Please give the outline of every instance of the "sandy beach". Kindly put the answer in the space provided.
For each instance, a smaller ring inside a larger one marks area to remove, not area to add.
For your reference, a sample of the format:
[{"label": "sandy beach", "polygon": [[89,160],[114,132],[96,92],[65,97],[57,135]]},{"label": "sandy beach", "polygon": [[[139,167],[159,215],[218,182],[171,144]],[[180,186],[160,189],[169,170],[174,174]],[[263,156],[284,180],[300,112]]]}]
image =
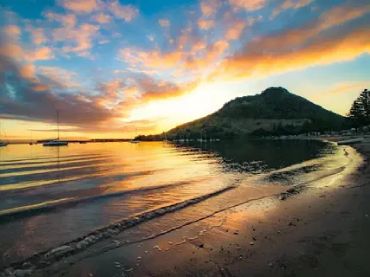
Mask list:
[{"label": "sandy beach", "polygon": [[[370,192],[369,180],[370,176],[367,157],[370,151],[370,141],[366,140],[353,146],[341,146],[341,162],[345,161],[345,165],[325,171],[325,175],[310,175],[315,161],[308,163],[299,170],[304,171],[307,176],[304,183],[295,183],[288,186],[264,185],[258,193],[254,192],[252,198],[248,196],[248,192],[240,189],[230,190],[175,212],[166,213],[154,222],[150,220],[146,221],[97,243],[81,252],[77,252],[57,260],[51,260],[39,265],[36,270],[27,271],[27,264],[23,264],[17,276],[26,276],[30,274],[37,276],[314,276],[370,276],[367,252],[370,246],[370,240],[367,235],[370,230],[370,206],[368,199]],[[158,229],[162,222],[177,222],[172,228],[165,230]],[[216,207],[223,203],[223,209],[204,212],[209,206]],[[276,172],[273,178],[280,178],[290,176],[281,172]],[[153,230],[153,236],[139,236],[146,230]],[[292,167],[289,172],[298,170]],[[225,208],[225,201],[230,204]]]}]

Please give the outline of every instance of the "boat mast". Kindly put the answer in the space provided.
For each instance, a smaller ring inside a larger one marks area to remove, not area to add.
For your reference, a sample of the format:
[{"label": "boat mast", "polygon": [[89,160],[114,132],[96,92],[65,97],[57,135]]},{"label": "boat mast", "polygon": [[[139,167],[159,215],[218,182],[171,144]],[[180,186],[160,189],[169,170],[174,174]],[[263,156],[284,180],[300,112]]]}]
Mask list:
[{"label": "boat mast", "polygon": [[1,124],[1,119],[0,121],[0,141],[3,141],[5,137],[5,132],[3,132]]},{"label": "boat mast", "polygon": [[56,111],[57,115],[57,132],[58,138],[57,136],[58,142],[60,140],[59,129],[59,111],[58,110]]}]

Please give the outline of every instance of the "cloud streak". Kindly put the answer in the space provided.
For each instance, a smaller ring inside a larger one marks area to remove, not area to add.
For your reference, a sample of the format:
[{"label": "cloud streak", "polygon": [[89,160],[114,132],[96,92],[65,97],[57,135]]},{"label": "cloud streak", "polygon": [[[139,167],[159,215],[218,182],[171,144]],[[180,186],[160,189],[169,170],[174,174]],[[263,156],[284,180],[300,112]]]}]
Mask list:
[{"label": "cloud streak", "polygon": [[284,11],[289,9],[293,9],[296,10],[307,6],[311,4],[314,0],[285,0],[273,10],[272,14],[272,18],[276,17],[279,14]]},{"label": "cloud streak", "polygon": [[370,41],[369,37],[370,31],[368,27],[368,20],[327,33],[331,29],[360,18],[370,12],[370,5],[360,5],[356,6],[342,6],[334,8],[321,15],[317,20],[305,26],[274,35],[261,37],[254,40],[249,43],[239,52],[225,60],[212,78],[218,78],[221,76],[228,79],[239,79],[262,76],[293,70],[305,68],[310,66],[330,64],[330,63],[350,60],[364,53],[369,53]]}]

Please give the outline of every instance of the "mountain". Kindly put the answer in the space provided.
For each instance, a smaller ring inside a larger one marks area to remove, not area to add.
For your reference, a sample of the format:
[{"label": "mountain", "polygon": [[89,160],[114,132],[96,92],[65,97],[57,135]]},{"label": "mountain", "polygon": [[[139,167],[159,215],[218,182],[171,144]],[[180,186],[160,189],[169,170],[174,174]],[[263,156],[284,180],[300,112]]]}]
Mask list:
[{"label": "mountain", "polygon": [[179,126],[169,131],[165,134],[169,139],[180,138],[195,138],[204,137],[209,138],[224,137],[231,137],[243,135],[279,135],[296,134],[315,131],[337,130],[343,128],[347,122],[347,118],[327,110],[311,102],[304,98],[291,93],[286,89],[279,87],[271,87],[259,94],[252,96],[239,97],[225,104],[221,109],[214,113],[202,118]]}]

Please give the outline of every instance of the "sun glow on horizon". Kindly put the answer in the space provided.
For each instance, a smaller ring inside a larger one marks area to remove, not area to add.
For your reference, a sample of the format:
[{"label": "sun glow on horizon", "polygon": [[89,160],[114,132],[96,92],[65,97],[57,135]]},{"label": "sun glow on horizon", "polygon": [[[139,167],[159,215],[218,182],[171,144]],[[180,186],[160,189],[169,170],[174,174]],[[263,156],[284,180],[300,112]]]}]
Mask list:
[{"label": "sun glow on horizon", "polygon": [[213,83],[202,83],[193,90],[183,95],[173,99],[166,99],[148,103],[132,111],[129,117],[124,120],[131,121],[138,121],[145,120],[149,118],[154,119],[159,123],[155,130],[157,132],[161,132],[176,127],[176,126],[205,116],[216,111],[224,105],[234,95],[230,93],[230,88],[233,84],[229,82],[215,82]]}]

